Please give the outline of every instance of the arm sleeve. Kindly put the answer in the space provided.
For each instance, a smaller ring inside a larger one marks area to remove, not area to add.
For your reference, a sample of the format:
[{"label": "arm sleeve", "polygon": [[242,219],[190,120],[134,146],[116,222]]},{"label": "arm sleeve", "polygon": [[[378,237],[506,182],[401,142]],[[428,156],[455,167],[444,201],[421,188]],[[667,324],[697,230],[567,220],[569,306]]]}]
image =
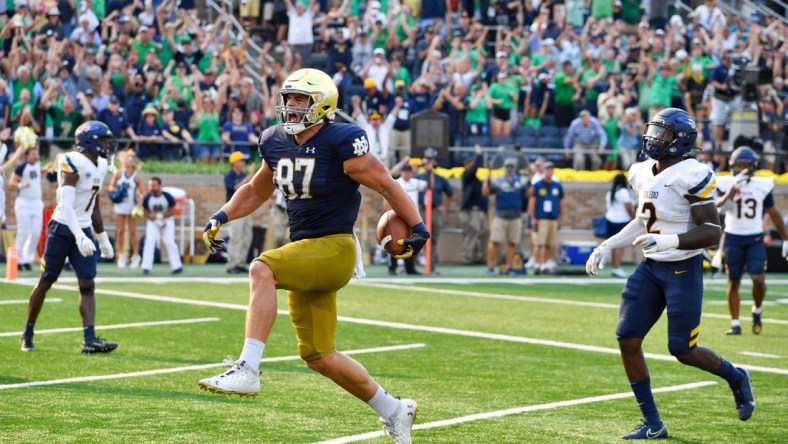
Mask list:
[{"label": "arm sleeve", "polygon": [[74,209],[74,204],[76,189],[72,186],[66,185],[58,188],[57,192],[58,198],[67,222],[68,227],[76,239],[80,239],[84,234],[80,225]]},{"label": "arm sleeve", "polygon": [[14,169],[14,174],[21,177],[23,175],[25,167],[26,167],[27,164],[28,163],[24,162],[20,164]]},{"label": "arm sleeve", "polygon": [[143,200],[142,205],[144,209],[149,209],[148,206],[149,201],[150,197],[150,193],[149,193],[145,195]]},{"label": "arm sleeve", "polygon": [[616,249],[630,246],[636,237],[646,233],[645,227],[641,221],[637,218],[636,218],[631,221],[617,234],[607,239],[603,243],[612,249]]},{"label": "arm sleeve", "polygon": [[714,173],[708,169],[696,171],[690,172],[687,181],[687,194],[702,199],[707,199],[712,197],[712,193],[716,188],[716,182]]}]

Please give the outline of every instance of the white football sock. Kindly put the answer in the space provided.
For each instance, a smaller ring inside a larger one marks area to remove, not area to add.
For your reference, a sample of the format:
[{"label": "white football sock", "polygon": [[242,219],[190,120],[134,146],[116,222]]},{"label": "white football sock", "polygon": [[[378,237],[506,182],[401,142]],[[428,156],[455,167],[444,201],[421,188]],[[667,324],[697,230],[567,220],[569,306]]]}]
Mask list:
[{"label": "white football sock", "polygon": [[732,320],[732,326],[735,327],[740,327],[740,320],[738,319],[734,319],[736,320]]},{"label": "white football sock", "polygon": [[366,403],[377,412],[379,416],[385,419],[388,419],[396,413],[400,401],[390,395],[380,386],[379,386],[377,391],[373,397]]},{"label": "white football sock", "polygon": [[761,314],[761,308],[753,306],[752,307],[752,313],[757,315]]},{"label": "white football sock", "polygon": [[244,346],[238,361],[245,361],[246,365],[256,370],[259,370],[259,366],[263,353],[265,347],[264,343],[256,339],[247,337],[244,342]]}]

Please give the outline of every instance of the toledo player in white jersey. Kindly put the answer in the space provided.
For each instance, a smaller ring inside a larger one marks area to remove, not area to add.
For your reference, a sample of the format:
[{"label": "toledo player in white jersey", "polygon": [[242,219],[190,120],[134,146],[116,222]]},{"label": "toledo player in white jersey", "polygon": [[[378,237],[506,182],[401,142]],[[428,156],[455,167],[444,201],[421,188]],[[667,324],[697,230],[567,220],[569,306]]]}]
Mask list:
[{"label": "toledo player in white jersey", "polygon": [[102,258],[111,259],[115,253],[104,229],[99,203],[101,185],[108,170],[107,156],[115,152],[116,146],[112,132],[103,122],[89,121],[76,128],[75,135],[77,149],[62,155],[58,161],[58,175],[57,206],[48,225],[46,247],[41,266],[42,274],[29,299],[27,321],[22,338],[21,351],[34,351],[33,337],[35,324],[49,289],[59,277],[67,257],[76,273],[79,289],[79,309],[82,317],[84,340],[81,353],[106,353],[114,350],[118,344],[103,340],[95,336],[94,325],[96,304],[94,294],[94,280],[96,273],[96,253],[91,228],[96,231]]},{"label": "toledo player in white jersey", "polygon": [[766,292],[765,277],[767,255],[763,237],[763,214],[767,212],[783,239],[782,253],[783,257],[788,256],[788,234],[781,215],[775,206],[772,194],[774,187],[774,179],[767,177],[752,177],[758,165],[758,157],[754,151],[748,147],[743,146],[738,148],[731,154],[730,161],[731,170],[735,176],[720,177],[717,182],[717,207],[725,208],[725,239],[723,248],[728,276],[727,297],[733,325],[725,334],[741,335],[739,288],[745,265],[752,279],[753,316],[752,327],[753,333],[758,334],[762,331],[761,308]]},{"label": "toledo player in white jersey", "polygon": [[[24,151],[24,161],[17,165],[8,183],[9,189],[17,191],[17,195],[14,205],[17,229],[15,245],[19,253],[19,270],[32,271],[31,264],[34,260],[37,251],[43,220],[44,203],[42,199],[41,174],[37,136],[26,127],[22,127],[17,132],[14,139]],[[28,132],[29,130],[29,135],[18,137]]]},{"label": "toledo player in white jersey", "polygon": [[703,261],[700,251],[718,242],[721,230],[718,214],[712,196],[715,185],[715,174],[704,165],[686,156],[695,146],[697,131],[695,123],[688,113],[675,107],[660,111],[647,125],[643,137],[643,149],[650,159],[633,165],[629,172],[629,183],[639,200],[636,218],[617,234],[606,240],[593,251],[586,264],[587,273],[595,275],[608,259],[612,250],[632,244],[643,248],[645,259],[628,279],[622,295],[616,333],[626,374],[643,416],[643,423],[621,438],[626,439],[667,438],[668,432],[658,412],[651,389],[649,373],[642,349],[644,338],[666,309],[668,317],[668,349],[683,364],[696,367],[719,376],[727,381],[733,392],[739,418],[744,421],[750,418],[755,407],[750,378],[746,370],[735,367],[709,348],[698,346],[703,288]]}]

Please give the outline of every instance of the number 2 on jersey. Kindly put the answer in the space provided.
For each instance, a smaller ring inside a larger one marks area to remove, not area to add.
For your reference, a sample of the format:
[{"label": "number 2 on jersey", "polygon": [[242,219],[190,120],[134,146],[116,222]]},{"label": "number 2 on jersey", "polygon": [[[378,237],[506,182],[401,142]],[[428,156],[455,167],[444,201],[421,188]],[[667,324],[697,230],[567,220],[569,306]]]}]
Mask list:
[{"label": "number 2 on jersey", "polygon": [[649,201],[650,202],[644,202],[642,206],[641,214],[646,214],[648,211],[648,218],[646,222],[646,229],[648,233],[660,234],[660,230],[654,230],[653,227],[657,220],[657,211],[654,203]]}]

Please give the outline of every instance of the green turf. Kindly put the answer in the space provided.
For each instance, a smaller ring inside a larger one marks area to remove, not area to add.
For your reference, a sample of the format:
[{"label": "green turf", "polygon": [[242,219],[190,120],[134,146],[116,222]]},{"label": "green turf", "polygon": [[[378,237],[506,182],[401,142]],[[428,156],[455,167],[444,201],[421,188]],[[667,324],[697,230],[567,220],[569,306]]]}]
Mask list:
[{"label": "green turf", "polygon": [[[405,324],[396,326],[365,325],[349,321],[338,324],[337,348],[348,350],[411,344],[426,344],[421,348],[355,355],[390,393],[414,398],[420,403],[419,424],[496,411],[629,392],[618,354],[574,349],[576,345],[614,350],[618,297],[623,283],[594,285],[569,276],[562,284],[531,283],[527,285],[497,283],[494,278],[481,283],[447,284],[412,284],[402,279],[350,285],[339,294],[340,317]],[[220,396],[199,391],[196,380],[220,372],[222,367],[165,374],[0,390],[0,443],[104,443],[175,442],[308,443],[378,430],[377,417],[368,407],[304,366],[299,359],[262,364],[262,395],[252,400]],[[104,356],[84,356],[79,353],[82,332],[38,334],[35,353],[20,353],[18,335],[0,337],[0,385],[191,366],[220,362],[227,353],[237,357],[242,345],[248,283],[220,283],[225,275],[221,266],[187,267],[185,279],[174,283],[132,282],[101,282],[97,287],[102,290],[231,304],[239,307],[221,308],[98,294],[98,335],[120,343],[117,352]],[[722,335],[728,324],[722,281],[707,282],[704,313],[724,318],[703,317],[700,341],[737,363],[779,369],[783,374],[752,371],[758,405],[753,418],[744,424],[737,419],[730,391],[721,379],[673,361],[648,359],[654,388],[714,380],[717,385],[655,395],[674,442],[776,443],[788,441],[788,371],[787,325],[767,321],[788,319],[788,305],[767,305],[763,335],[753,336],[746,317],[741,338]],[[513,443],[614,442],[637,423],[639,412],[633,398],[628,398],[559,407],[414,431],[414,443]],[[64,300],[45,304],[36,329],[80,327],[75,285],[64,279],[67,290],[53,289],[48,297]],[[295,356],[296,338],[286,316],[279,316],[266,348],[266,358]],[[20,331],[24,323],[26,304],[0,305],[0,332]],[[220,321],[104,330],[103,325],[218,317]],[[644,343],[647,352],[667,356],[664,316]],[[31,287],[0,283],[0,301],[26,299]],[[484,277],[483,267],[443,267],[441,277]],[[133,274],[102,265],[99,276],[128,277]],[[788,285],[770,284],[770,293],[784,298]],[[385,277],[385,267],[370,267],[370,277]],[[189,282],[188,277],[215,277],[216,283]],[[780,355],[776,359],[744,355],[741,351]],[[165,266],[155,268],[152,276],[169,277]],[[552,345],[526,343],[522,340],[557,341]],[[287,309],[284,292],[279,295],[279,309]],[[366,442],[389,443],[391,438],[380,437]],[[425,327],[453,329],[445,332],[425,331]],[[591,302],[599,306],[578,306],[572,302]],[[497,338],[477,337],[473,334],[497,334]]]}]

